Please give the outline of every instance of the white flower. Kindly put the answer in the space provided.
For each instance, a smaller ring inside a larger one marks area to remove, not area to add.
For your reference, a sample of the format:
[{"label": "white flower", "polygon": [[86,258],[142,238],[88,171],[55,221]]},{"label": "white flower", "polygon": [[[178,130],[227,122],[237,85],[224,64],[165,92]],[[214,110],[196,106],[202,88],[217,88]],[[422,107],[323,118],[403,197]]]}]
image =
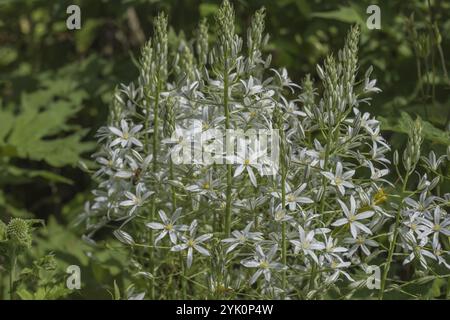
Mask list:
[{"label": "white flower", "polygon": [[254,79],[251,75],[248,80],[248,82],[243,81],[245,80],[240,80],[243,86],[245,91],[244,95],[246,96],[250,96],[258,94],[262,92],[263,88],[263,86],[259,84],[255,84],[254,82]]},{"label": "white flower", "polygon": [[[286,193],[286,199],[285,197],[286,205],[289,206],[289,211],[293,211],[297,208],[297,204],[309,204],[314,203],[314,201],[308,197],[304,197],[300,196],[300,195],[306,187],[307,185],[308,184],[304,183],[293,192],[292,193],[291,188],[287,182],[285,187]],[[281,198],[281,193],[279,192],[272,192],[271,194],[277,198]]]},{"label": "white flower", "polygon": [[381,169],[375,168],[371,161],[366,161],[366,163],[369,167],[371,171],[371,175],[370,179],[374,181],[379,180],[383,177],[390,173],[388,169]]},{"label": "white flower", "polygon": [[381,89],[377,87],[376,88],[376,84],[377,80],[375,79],[370,80],[369,78],[365,78],[364,92],[365,91],[367,93],[374,92],[376,93],[381,92]]},{"label": "white flower", "polygon": [[372,211],[365,211],[357,214],[356,201],[352,195],[350,198],[350,211],[342,200],[337,199],[344,213],[345,217],[337,220],[331,226],[340,226],[348,224],[350,227],[350,231],[353,237],[356,238],[358,234],[359,230],[360,230],[368,234],[372,234],[371,230],[366,226],[362,223],[357,220],[361,220],[372,217],[375,213]]},{"label": "white flower", "polygon": [[175,225],[176,221],[179,219],[181,212],[182,208],[177,208],[171,218],[169,220],[168,218],[163,210],[159,210],[159,215],[163,223],[159,223],[155,222],[147,223],[146,226],[152,229],[157,230],[162,230],[162,231],[155,240],[155,245],[168,234],[170,239],[173,244],[176,244],[178,236],[181,231],[186,231],[189,227],[185,225]]},{"label": "white flower", "polygon": [[379,143],[385,147],[389,149],[391,149],[390,148],[383,137],[380,134],[381,130],[379,126],[378,126],[374,128],[367,127],[366,129],[367,131],[370,135],[373,142]]},{"label": "white flower", "polygon": [[415,216],[421,215],[423,213],[427,212],[432,208],[435,197],[433,196],[427,196],[428,191],[425,191],[421,193],[419,197],[419,201],[417,201],[409,197],[404,199],[404,201],[410,208],[414,213]]},{"label": "white flower", "polygon": [[295,87],[299,88],[300,86],[296,84],[289,78],[288,73],[286,68],[282,68],[280,71],[280,72],[274,69],[270,69],[275,73],[277,79],[282,87],[286,87],[289,88],[294,94],[294,89]]},{"label": "white flower", "polygon": [[120,144],[123,148],[132,146],[133,144],[139,147],[143,147],[143,144],[133,136],[142,129],[143,125],[136,125],[130,130],[127,122],[123,118],[120,123],[121,127],[121,130],[115,127],[111,126],[110,125],[109,130],[115,135],[119,137],[111,142],[110,147]]},{"label": "white flower", "polygon": [[189,227],[189,237],[182,236],[181,239],[184,243],[182,244],[176,245],[171,248],[171,252],[172,251],[176,252],[188,249],[187,258],[187,267],[190,268],[192,264],[193,258],[193,251],[194,249],[204,256],[210,256],[209,251],[200,245],[204,242],[212,238],[213,234],[205,234],[195,238],[196,233],[198,225],[197,219],[193,221]]},{"label": "white flower", "polygon": [[433,221],[421,217],[417,218],[420,223],[418,229],[423,233],[418,237],[421,238],[428,237],[428,235],[433,234],[433,246],[436,246],[439,241],[439,234],[442,234],[446,236],[450,236],[450,231],[448,228],[450,225],[450,220],[449,218],[441,220],[442,215],[441,214],[441,209],[438,205],[434,210]]},{"label": "white flower", "polygon": [[326,235],[325,237],[325,247],[323,251],[324,251],[322,255],[328,262],[334,261],[334,259],[339,258],[340,258],[339,254],[347,252],[347,248],[342,247],[338,246],[338,239],[335,239],[331,236],[327,237]]},{"label": "white flower", "polygon": [[302,111],[298,110],[298,106],[294,103],[294,101],[289,100],[291,101],[286,100],[282,95],[281,98],[283,101],[283,103],[287,113],[290,114],[297,116],[304,117],[306,116],[306,113]]},{"label": "white flower", "polygon": [[212,172],[210,171],[206,172],[202,178],[195,181],[195,184],[192,184],[186,187],[186,190],[200,195],[208,195],[213,196],[214,194],[214,188],[219,184],[217,180],[213,180],[212,177]]},{"label": "white flower", "polygon": [[104,173],[108,175],[114,175],[115,171],[113,169],[121,168],[123,164],[123,159],[120,153],[120,149],[112,150],[108,148],[107,151],[107,155],[97,157],[96,160],[100,165],[101,163],[101,168],[94,174],[94,178],[95,177],[99,176]]},{"label": "white flower", "polygon": [[[436,247],[433,247],[434,251],[434,255],[437,259],[439,264],[443,264],[446,268],[450,269],[450,266],[444,258],[442,257],[443,251],[440,243],[437,243]],[[448,253],[447,251],[446,253]]]},{"label": "white flower", "polygon": [[314,167],[319,163],[319,167],[323,169],[324,168],[325,158],[325,149],[317,139],[314,139],[314,149],[303,149],[306,155],[311,158],[311,162],[310,165]]},{"label": "white flower", "polygon": [[341,163],[339,161],[336,166],[336,170],[334,175],[332,172],[321,172],[321,174],[331,181],[331,185],[332,185],[336,186],[341,194],[342,195],[346,194],[345,193],[345,188],[354,188],[354,186],[351,182],[346,180],[351,180],[351,176],[352,178],[355,173],[354,169],[346,172],[343,172],[343,168]]},{"label": "white flower", "polygon": [[342,261],[342,259],[335,259],[329,263],[328,267],[333,270],[332,274],[327,276],[325,280],[326,283],[332,283],[336,282],[341,274],[345,276],[348,280],[353,282],[354,281],[348,273],[343,270],[351,265],[351,263]]},{"label": "white flower", "polygon": [[250,284],[255,283],[259,277],[263,274],[267,282],[270,282],[271,278],[271,269],[277,270],[281,270],[284,268],[282,264],[277,262],[272,261],[274,258],[278,248],[277,244],[274,244],[266,255],[263,251],[259,244],[256,246],[255,253],[254,257],[252,258],[241,261],[242,265],[249,268],[259,268],[253,275],[250,280]]},{"label": "white flower", "polygon": [[263,240],[261,232],[250,232],[250,230],[254,222],[250,222],[242,231],[235,230],[232,232],[233,238],[228,238],[221,241],[228,244],[230,244],[226,252],[227,254],[233,250],[239,245],[242,245],[249,240],[255,241],[259,241]]},{"label": "white flower", "polygon": [[421,157],[422,161],[424,161],[427,166],[431,169],[435,171],[437,171],[442,162],[445,161],[446,156],[444,155],[443,155],[438,158],[436,158],[436,153],[435,155],[434,151],[430,151],[428,158],[426,157]]},{"label": "white flower", "polygon": [[305,256],[308,255],[318,264],[318,259],[314,251],[317,250],[322,250],[326,247],[323,243],[319,242],[314,239],[315,231],[311,231],[306,234],[304,229],[299,225],[298,228],[299,240],[289,240],[295,246],[294,251],[296,255],[301,250]]},{"label": "white flower", "polygon": [[235,163],[241,164],[235,169],[234,176],[235,177],[239,176],[245,169],[247,172],[249,177],[252,184],[257,188],[257,180],[252,168],[255,168],[259,173],[261,170],[261,165],[258,160],[265,152],[262,151],[256,152],[250,149],[246,153],[246,158],[239,154],[233,157]]},{"label": "white flower", "polygon": [[[361,128],[362,127],[366,129],[375,127],[379,125],[379,121],[374,118],[374,116],[372,119],[370,113],[366,112],[360,116],[360,117]],[[357,108],[353,108],[353,111],[355,115],[361,114],[360,110]],[[355,119],[347,119],[346,122],[351,125],[352,124],[354,123]]]},{"label": "white flower", "polygon": [[424,269],[428,269],[428,265],[425,256],[434,260],[437,260],[437,257],[431,252],[426,249],[425,246],[429,240],[426,238],[421,238],[419,243],[416,239],[411,232],[403,235],[406,241],[404,244],[405,249],[411,252],[407,258],[403,261],[403,266],[411,262],[415,259],[418,259],[421,265]]},{"label": "white flower", "polygon": [[281,202],[277,207],[271,206],[271,214],[273,217],[275,221],[279,222],[292,220],[293,219],[292,215],[287,214],[286,210],[281,207]]},{"label": "white flower", "polygon": [[349,257],[353,256],[356,251],[360,248],[365,255],[369,256],[371,252],[370,251],[368,247],[377,247],[379,246],[377,242],[373,240],[369,239],[362,235],[359,235],[355,238],[346,238],[344,239],[344,243],[352,245],[347,254]]},{"label": "white flower", "polygon": [[144,204],[146,199],[155,192],[149,191],[145,192],[146,190],[145,185],[141,183],[139,183],[136,187],[136,194],[134,194],[128,191],[125,192],[125,196],[129,199],[121,202],[120,203],[121,206],[132,206],[131,210],[129,212],[130,217],[136,210]]},{"label": "white flower", "polygon": [[[192,125],[189,129],[185,129],[179,126],[180,125],[175,125],[175,128],[170,138],[166,138],[161,141],[164,144],[170,145],[169,154],[173,162],[179,164],[197,162],[201,159],[193,159],[191,154],[192,146],[192,142],[194,142],[197,135],[202,132],[201,121],[193,121]],[[194,149],[196,153],[199,147],[198,144],[194,144]]]},{"label": "white flower", "polygon": [[[137,177],[137,173],[140,172],[139,177],[145,174],[150,163],[152,159],[152,155],[148,155],[144,160],[141,155],[133,149],[133,154],[135,158],[128,155],[125,156],[126,161],[125,162],[129,167],[129,169],[121,169],[113,176],[120,178],[127,179],[133,177]],[[135,157],[137,160],[136,162]]]}]

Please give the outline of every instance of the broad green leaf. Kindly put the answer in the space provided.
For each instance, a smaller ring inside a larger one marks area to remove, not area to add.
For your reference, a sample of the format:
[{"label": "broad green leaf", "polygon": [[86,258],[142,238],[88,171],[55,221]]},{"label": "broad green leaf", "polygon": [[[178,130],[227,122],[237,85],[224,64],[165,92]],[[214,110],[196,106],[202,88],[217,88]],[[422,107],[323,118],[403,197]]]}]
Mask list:
[{"label": "broad green leaf", "polygon": [[6,109],[0,111],[0,156],[16,157],[33,160],[44,161],[53,166],[58,167],[66,165],[76,165],[82,154],[94,148],[94,143],[87,143],[82,141],[88,130],[81,130],[77,127],[69,125],[68,121],[76,115],[86,94],[83,90],[75,89],[72,81],[60,79],[62,81],[56,81],[46,89],[42,89],[32,93],[22,94],[20,112],[16,115],[11,111]]},{"label": "broad green leaf", "polygon": [[[407,134],[410,130],[410,125],[413,120],[411,116],[407,112],[402,112],[399,120],[394,118],[388,119],[380,116],[378,119],[381,123],[383,130],[398,132]],[[422,120],[424,138],[434,143],[437,143],[449,146],[450,144],[450,132],[442,130],[436,127],[428,121]]]}]

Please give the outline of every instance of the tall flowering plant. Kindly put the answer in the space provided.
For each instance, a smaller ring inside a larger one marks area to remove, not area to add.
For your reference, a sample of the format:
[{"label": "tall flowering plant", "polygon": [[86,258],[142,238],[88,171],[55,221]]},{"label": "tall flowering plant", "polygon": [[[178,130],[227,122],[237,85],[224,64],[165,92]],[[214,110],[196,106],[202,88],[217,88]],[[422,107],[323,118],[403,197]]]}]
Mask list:
[{"label": "tall flowering plant", "polygon": [[[372,68],[359,77],[358,54],[359,28],[353,27],[349,32],[343,48],[336,56],[329,56],[317,70],[320,90],[315,88],[313,78],[308,74],[299,86],[289,78],[287,70],[271,68],[271,57],[263,55],[268,38],[264,33],[265,10],[261,9],[254,14],[245,40],[236,33],[233,6],[225,0],[215,18],[215,42],[209,39],[209,27],[206,21],[201,21],[193,41],[180,40],[170,47],[167,34],[167,18],[162,14],[156,19],[154,35],[143,48],[140,63],[140,76],[134,83],[117,87],[107,125],[98,130],[100,150],[94,156],[99,168],[92,174],[98,182],[93,199],[81,217],[87,225],[87,238],[93,240],[98,230],[112,226],[115,237],[130,248],[130,267],[147,298],[164,298],[320,298],[341,295],[351,297],[374,280],[376,289],[370,295],[382,298],[390,289],[387,279],[392,263],[415,264],[429,271],[430,263],[447,266],[449,220],[446,213],[449,197],[436,190],[442,175],[439,168],[448,158],[431,153],[428,158],[421,158],[421,120],[413,125],[401,168],[397,150],[392,164],[386,155],[392,150],[381,134],[380,123],[360,107],[370,103],[370,95],[381,91],[371,77]],[[229,140],[229,132],[261,132],[265,130],[278,133],[270,144],[255,143],[246,133]],[[267,162],[263,155],[269,151],[279,154],[275,162]],[[401,191],[391,182],[395,172],[404,186]],[[414,172],[419,174],[419,185],[410,192]],[[373,268],[382,270],[379,278],[372,278]],[[426,174],[418,173],[419,164],[425,168]],[[212,139],[222,134],[226,139]]]}]

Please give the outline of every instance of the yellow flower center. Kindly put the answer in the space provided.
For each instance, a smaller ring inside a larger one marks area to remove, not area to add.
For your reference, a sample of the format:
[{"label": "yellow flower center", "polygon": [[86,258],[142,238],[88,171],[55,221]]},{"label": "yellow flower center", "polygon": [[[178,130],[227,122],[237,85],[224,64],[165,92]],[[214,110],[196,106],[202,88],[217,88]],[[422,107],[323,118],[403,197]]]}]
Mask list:
[{"label": "yellow flower center", "polygon": [[276,212],[275,215],[275,219],[277,220],[281,220],[283,217],[284,219],[285,213],[283,210],[280,210]]},{"label": "yellow flower center", "polygon": [[365,239],[361,237],[359,237],[356,239],[356,243],[360,245],[363,245],[365,241]]},{"label": "yellow flower center", "polygon": [[291,194],[287,195],[287,201],[290,202],[294,202],[295,200],[295,196]]},{"label": "yellow flower center", "polygon": [[387,199],[387,195],[382,188],[381,189],[380,188],[376,194],[375,193],[374,200],[374,204],[377,205],[382,203],[386,201]]}]

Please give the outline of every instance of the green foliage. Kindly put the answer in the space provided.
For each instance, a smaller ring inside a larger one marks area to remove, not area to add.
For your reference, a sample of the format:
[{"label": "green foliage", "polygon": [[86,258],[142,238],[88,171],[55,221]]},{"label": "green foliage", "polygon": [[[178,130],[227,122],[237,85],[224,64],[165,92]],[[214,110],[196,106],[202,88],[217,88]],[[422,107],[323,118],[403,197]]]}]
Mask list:
[{"label": "green foliage", "polygon": [[[29,93],[22,93],[19,104],[9,103],[5,106],[0,106],[0,163],[1,173],[0,186],[13,184],[18,185],[36,180],[41,180],[53,183],[73,184],[72,180],[57,173],[55,169],[66,166],[75,166],[82,159],[82,155],[93,148],[93,143],[82,141],[88,131],[75,124],[70,124],[82,107],[82,102],[86,96],[86,92],[78,87],[70,78],[61,78],[57,80],[51,80],[43,78],[40,84],[40,89]],[[30,215],[20,206],[15,206],[15,196],[0,192],[0,206],[7,210],[12,216],[19,216]]]},{"label": "green foliage", "polygon": [[58,270],[54,254],[49,254],[39,259],[32,262],[32,266],[21,269],[15,284],[16,289],[16,293],[20,299],[27,300],[53,300],[67,297],[72,292],[65,286],[65,274]]},{"label": "green foliage", "polygon": [[[410,124],[414,121],[409,114],[405,112],[401,112],[401,115],[399,119],[393,118],[377,117],[382,123],[382,127],[384,130],[407,134],[410,129]],[[441,144],[446,146],[450,146],[450,131],[445,131],[436,127],[428,121],[422,120],[423,130],[423,137],[433,143]]]},{"label": "green foliage", "polygon": [[45,81],[41,84],[43,88],[35,92],[22,94],[19,107],[11,106],[4,107],[0,112],[0,156],[5,157],[27,159],[38,161],[44,161],[50,165],[56,167],[76,164],[81,154],[89,150],[93,145],[81,141],[87,130],[82,130],[77,126],[69,125],[68,121],[80,110],[82,101],[87,96],[84,91],[76,88],[70,79],[59,79],[52,81]]}]

